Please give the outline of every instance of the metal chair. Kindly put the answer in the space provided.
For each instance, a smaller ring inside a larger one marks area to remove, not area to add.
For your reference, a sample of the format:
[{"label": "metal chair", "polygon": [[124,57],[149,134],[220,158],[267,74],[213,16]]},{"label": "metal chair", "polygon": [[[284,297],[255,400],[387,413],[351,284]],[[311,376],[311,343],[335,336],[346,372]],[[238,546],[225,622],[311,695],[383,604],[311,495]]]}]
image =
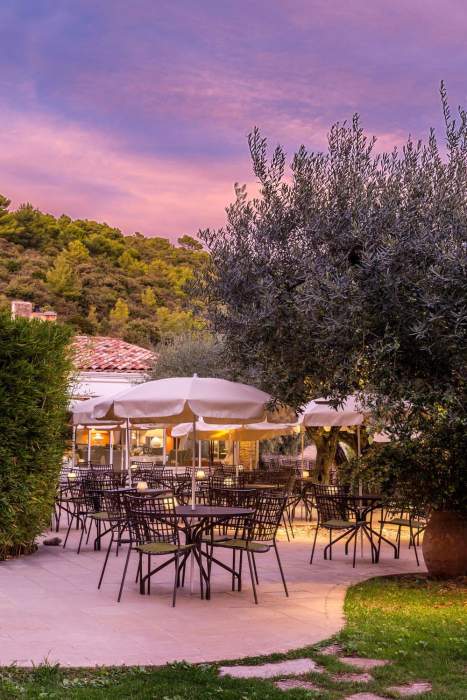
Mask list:
[{"label": "metal chair", "polygon": [[[175,563],[175,573],[172,597],[172,606],[176,604],[176,593],[180,578],[180,570],[194,545],[180,543],[178,520],[175,509],[175,501],[173,495],[151,496],[132,495],[125,493],[123,497],[129,533],[129,545],[117,600],[120,602],[127,571],[130,555],[133,550],[137,551],[139,555],[138,571],[140,586],[140,593],[150,593],[150,580],[152,576],[170,564]],[[151,560],[152,556],[171,556],[163,563],[151,571]],[[143,556],[147,556],[147,573],[143,577]]]},{"label": "metal chair", "polygon": [[[256,498],[256,508],[254,516],[245,518],[241,527],[237,524],[237,536],[225,541],[211,542],[211,550],[216,547],[226,548],[232,551],[233,571],[233,584],[236,576],[238,583],[238,590],[241,590],[242,561],[244,551],[247,556],[255,604],[259,604],[256,587],[259,583],[255,557],[256,555],[268,553],[272,549],[274,549],[285,593],[288,598],[288,591],[276,542],[277,531],[281,523],[286,500],[283,496],[265,494],[260,491]],[[236,573],[236,563],[235,558],[236,552],[239,552],[239,571]]]},{"label": "metal chair", "polygon": [[[395,550],[395,558],[400,558],[401,533],[404,528],[407,528],[409,532],[409,548],[413,547],[417,566],[419,566],[419,559],[417,547],[419,543],[420,534],[424,531],[427,525],[427,513],[423,509],[415,507],[411,504],[399,499],[391,499],[382,504],[381,509],[381,517],[379,521],[380,527],[378,542],[378,560],[379,558],[382,540],[390,543]],[[382,536],[384,526],[393,526],[397,528],[396,541],[395,545]]]},{"label": "metal chair", "polygon": [[[348,538],[345,544],[345,551],[347,555],[349,542],[354,539],[353,562],[355,568],[357,535],[362,524],[358,519],[355,512],[350,503],[348,495],[340,487],[314,484],[312,488],[318,516],[312,550],[309,563],[312,564],[315,550],[318,531],[321,527],[329,532],[329,542],[324,551],[324,559],[327,559],[327,553],[329,549],[329,557],[332,561],[332,546],[344,538]],[[341,531],[340,535],[332,540],[332,536],[335,531]],[[372,545],[372,560],[374,555]]]}]

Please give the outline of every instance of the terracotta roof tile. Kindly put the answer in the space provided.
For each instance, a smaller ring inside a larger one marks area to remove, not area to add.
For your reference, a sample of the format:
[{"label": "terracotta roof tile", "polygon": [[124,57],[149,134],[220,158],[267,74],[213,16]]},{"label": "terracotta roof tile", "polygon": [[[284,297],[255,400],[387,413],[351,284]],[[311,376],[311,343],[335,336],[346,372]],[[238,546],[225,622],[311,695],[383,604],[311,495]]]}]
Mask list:
[{"label": "terracotta roof tile", "polygon": [[76,369],[84,371],[110,371],[119,372],[144,371],[149,369],[153,362],[155,357],[153,352],[144,348],[128,343],[120,339],[109,337],[79,335],[75,337],[74,344],[75,355],[74,362]]}]

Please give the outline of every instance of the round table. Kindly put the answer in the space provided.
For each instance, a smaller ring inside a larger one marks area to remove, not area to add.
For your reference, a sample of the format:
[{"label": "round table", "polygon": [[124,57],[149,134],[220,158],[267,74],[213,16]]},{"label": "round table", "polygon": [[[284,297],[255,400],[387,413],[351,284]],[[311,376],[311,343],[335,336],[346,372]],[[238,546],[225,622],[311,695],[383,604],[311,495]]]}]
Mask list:
[{"label": "round table", "polygon": [[[203,581],[206,587],[206,599],[210,600],[210,584],[209,567],[207,571],[203,565],[203,556],[208,557],[207,553],[202,551],[202,539],[203,533],[211,530],[216,526],[236,517],[240,518],[254,515],[255,510],[250,508],[233,507],[225,506],[213,506],[196,504],[194,507],[187,505],[182,506],[180,505],[175,508],[176,514],[181,517],[184,523],[183,530],[186,538],[187,544],[194,544],[193,553],[197,561],[200,571],[201,595],[203,599]],[[222,562],[215,560],[215,562],[233,574],[233,570]]]}]

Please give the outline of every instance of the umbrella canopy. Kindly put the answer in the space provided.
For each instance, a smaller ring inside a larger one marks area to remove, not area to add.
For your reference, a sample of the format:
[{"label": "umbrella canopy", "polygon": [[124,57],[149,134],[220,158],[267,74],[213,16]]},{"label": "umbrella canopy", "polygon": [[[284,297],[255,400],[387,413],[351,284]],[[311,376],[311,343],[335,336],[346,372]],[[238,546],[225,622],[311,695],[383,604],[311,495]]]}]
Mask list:
[{"label": "umbrella canopy", "polygon": [[[228,439],[236,441],[252,441],[261,440],[283,435],[292,434],[299,429],[298,424],[276,424],[266,421],[244,425],[234,424],[216,425],[198,421],[196,424],[196,429],[199,439],[206,440]],[[193,423],[184,423],[176,426],[171,430],[172,437],[184,437],[191,436],[193,432]]]},{"label": "umbrella canopy", "polygon": [[[152,421],[169,424],[196,420],[201,416],[208,422],[219,424],[230,424],[234,422],[249,423],[261,421],[268,417],[266,405],[273,399],[270,395],[254,387],[217,378],[199,378],[195,376],[190,378],[181,377],[156,380],[137,385],[112,397],[103,397],[93,405],[93,416],[101,420],[130,419],[134,421]],[[273,412],[269,417],[276,423],[278,417]]]},{"label": "umbrella canopy", "polygon": [[320,398],[310,402],[304,407],[300,419],[300,423],[306,427],[313,427],[328,426],[333,427],[358,426],[362,424],[367,416],[366,412],[363,412],[354,396],[349,396],[344,401],[342,405],[336,409],[332,407],[328,400]]}]

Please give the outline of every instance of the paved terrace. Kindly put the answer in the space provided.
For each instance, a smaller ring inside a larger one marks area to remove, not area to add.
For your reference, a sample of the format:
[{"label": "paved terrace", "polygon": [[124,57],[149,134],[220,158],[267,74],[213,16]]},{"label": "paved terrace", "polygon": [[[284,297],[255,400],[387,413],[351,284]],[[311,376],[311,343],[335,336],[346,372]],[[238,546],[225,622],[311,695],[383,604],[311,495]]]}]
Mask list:
[{"label": "paved terrace", "polygon": [[170,597],[173,579],[173,567],[168,567],[152,579],[150,596],[141,596],[134,581],[138,558],[133,554],[121,603],[115,602],[124,562],[123,550],[117,558],[111,555],[102,588],[97,591],[97,582],[105,552],[94,552],[91,544],[84,547],[80,555],[76,554],[77,532],[73,531],[66,548],[40,546],[35,555],[0,563],[0,666],[15,663],[24,666],[39,663],[45,659],[68,666],[121,665],[159,665],[179,660],[197,663],[286,651],[324,640],[337,632],[344,624],[343,603],[347,587],[356,582],[378,575],[413,572],[417,570],[413,553],[405,543],[399,561],[394,560],[388,548],[383,549],[380,564],[372,565],[367,546],[354,571],[351,565],[351,556],[345,558],[341,544],[335,547],[332,562],[323,560],[324,536],[320,538],[313,565],[308,564],[311,548],[311,527],[300,523],[296,528],[296,538],[289,543],[281,532],[279,546],[290,595],[285,597],[273,553],[257,556],[260,584],[258,588],[259,605],[254,605],[247,567],[244,563],[244,583],[242,593],[232,592],[229,576],[217,567],[213,569],[211,601],[200,601],[197,586],[191,596],[188,583],[177,595],[177,606],[173,610]]}]

